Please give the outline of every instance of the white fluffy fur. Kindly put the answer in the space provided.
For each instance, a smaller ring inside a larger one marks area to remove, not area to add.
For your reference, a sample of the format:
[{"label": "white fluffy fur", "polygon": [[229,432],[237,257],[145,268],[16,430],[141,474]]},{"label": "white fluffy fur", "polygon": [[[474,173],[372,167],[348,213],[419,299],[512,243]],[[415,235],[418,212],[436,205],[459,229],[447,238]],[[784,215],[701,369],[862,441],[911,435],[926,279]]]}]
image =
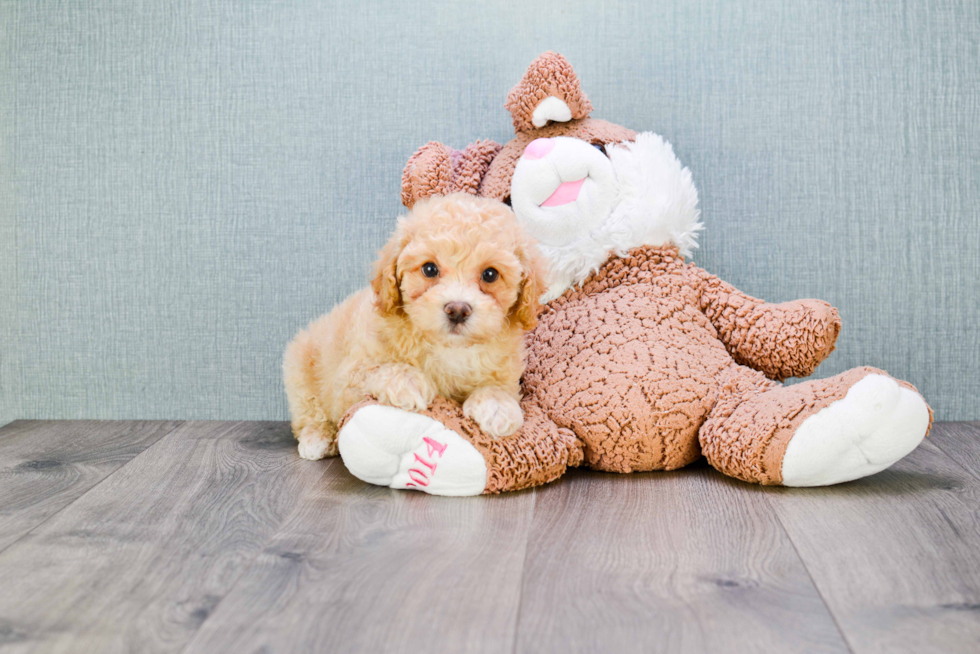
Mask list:
[{"label": "white fluffy fur", "polygon": [[569,288],[581,282],[606,261],[611,253],[622,256],[630,249],[644,245],[658,246],[673,242],[683,255],[688,257],[697,246],[697,232],[704,227],[699,221],[698,195],[689,170],[680,163],[668,142],[654,132],[643,132],[634,141],[606,147],[616,175],[617,196],[610,213],[597,227],[565,246],[558,247],[541,244],[539,248],[550,263],[552,284],[541,300],[546,302],[558,297]]}]

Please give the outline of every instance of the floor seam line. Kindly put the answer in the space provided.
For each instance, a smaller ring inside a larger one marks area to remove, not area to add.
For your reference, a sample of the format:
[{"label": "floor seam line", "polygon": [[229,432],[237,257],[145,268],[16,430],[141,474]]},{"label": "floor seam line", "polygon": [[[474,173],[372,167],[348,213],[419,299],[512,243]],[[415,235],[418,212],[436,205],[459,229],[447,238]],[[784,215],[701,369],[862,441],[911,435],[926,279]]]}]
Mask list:
[{"label": "floor seam line", "polygon": [[827,611],[839,633],[846,648],[851,654],[855,654],[855,650],[850,642],[833,609],[818,586],[806,561],[802,556],[794,540],[780,517],[778,512],[770,500],[768,491],[763,490],[763,492],[766,502],[782,531],[785,535],[798,559],[806,572],[811,584]]},{"label": "floor seam line", "polygon": [[98,487],[107,480],[115,475],[138,457],[185,424],[187,421],[175,421],[174,427],[162,434],[145,448],[135,455],[128,461],[98,481],[85,491],[56,511],[0,550],[0,557],[12,547],[31,534],[40,527],[58,515]]},{"label": "floor seam line", "polygon": [[527,536],[524,547],[524,555],[522,559],[521,573],[518,587],[519,591],[514,630],[514,636],[511,650],[512,654],[516,654],[521,622],[521,614],[523,606],[523,584],[527,568],[527,557],[534,521],[538,488],[532,489],[532,503],[530,512]]},{"label": "floor seam line", "polygon": [[932,445],[941,454],[952,462],[958,467],[964,470],[972,477],[980,482],[980,472],[975,472],[970,468],[958,461],[954,455],[946,451],[938,441],[937,443],[935,439],[931,440],[927,437],[923,442]]}]

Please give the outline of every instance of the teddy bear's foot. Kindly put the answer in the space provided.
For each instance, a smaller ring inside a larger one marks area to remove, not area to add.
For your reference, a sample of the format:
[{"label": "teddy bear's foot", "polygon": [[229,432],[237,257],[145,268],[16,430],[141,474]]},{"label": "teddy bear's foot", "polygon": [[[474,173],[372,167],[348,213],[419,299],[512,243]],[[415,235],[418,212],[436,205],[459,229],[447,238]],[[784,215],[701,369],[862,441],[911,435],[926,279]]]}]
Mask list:
[{"label": "teddy bear's foot", "polygon": [[340,454],[348,470],[356,477],[368,483],[399,489],[416,489],[433,495],[454,496],[469,496],[483,494],[487,483],[487,467],[482,454],[470,443],[457,433],[436,420],[427,416],[379,404],[369,404],[355,409],[343,425],[338,436]]},{"label": "teddy bear's foot", "polygon": [[805,419],[796,430],[786,447],[782,463],[782,485],[802,487],[831,485],[868,476],[884,470],[914,450],[926,435],[930,422],[930,411],[922,396],[913,389],[884,374],[869,374],[853,385],[844,396]]},{"label": "teddy bear's foot", "polygon": [[908,383],[896,380],[880,370],[868,367],[855,368],[830,378],[813,380],[789,386],[781,386],[767,379],[759,372],[736,365],[723,378],[718,401],[698,434],[702,452],[712,466],[727,475],[762,485],[815,486],[836,484],[874,474],[888,467],[913,450],[924,439],[931,423],[931,412],[921,395]]}]

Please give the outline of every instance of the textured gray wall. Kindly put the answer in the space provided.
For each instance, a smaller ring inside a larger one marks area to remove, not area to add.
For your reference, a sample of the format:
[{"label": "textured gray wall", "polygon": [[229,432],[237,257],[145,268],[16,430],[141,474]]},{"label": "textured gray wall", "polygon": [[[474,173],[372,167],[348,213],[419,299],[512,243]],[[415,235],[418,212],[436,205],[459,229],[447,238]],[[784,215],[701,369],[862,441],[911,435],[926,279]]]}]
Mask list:
[{"label": "textured gray wall", "polygon": [[538,53],[553,48],[571,59],[600,118],[665,134],[695,175],[707,230],[695,261],[750,293],[775,301],[817,296],[839,306],[845,325],[837,350],[816,374],[826,376],[860,363],[879,366],[918,385],[942,419],[980,419],[980,65],[980,10],[977,2],[792,0],[739,2],[468,2],[439,7],[413,1],[344,3],[147,0],[52,2],[6,0],[0,8],[0,423],[15,418],[286,418],[279,372],[280,352],[296,329],[365,282],[369,264],[397,216],[400,169],[415,147],[433,138],[459,147],[481,136],[506,141],[512,133],[503,98]]}]

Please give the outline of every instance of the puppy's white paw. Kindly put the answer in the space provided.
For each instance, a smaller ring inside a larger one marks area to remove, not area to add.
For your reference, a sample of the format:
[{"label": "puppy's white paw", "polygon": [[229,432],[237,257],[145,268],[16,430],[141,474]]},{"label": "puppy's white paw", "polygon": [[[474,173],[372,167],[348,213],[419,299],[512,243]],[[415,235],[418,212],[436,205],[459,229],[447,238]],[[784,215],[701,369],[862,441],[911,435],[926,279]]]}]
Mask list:
[{"label": "puppy's white paw", "polygon": [[327,437],[314,427],[308,425],[302,431],[299,437],[298,452],[300,457],[307,460],[319,460],[337,454],[337,448],[336,439]]},{"label": "puppy's white paw", "polygon": [[436,394],[436,389],[434,385],[425,374],[418,370],[409,366],[400,365],[389,367],[383,374],[383,378],[377,386],[375,394],[376,399],[383,404],[409,411],[423,411],[432,403]]},{"label": "puppy's white paw", "polygon": [[523,413],[517,400],[505,392],[498,389],[487,388],[477,390],[467,398],[463,405],[463,411],[465,416],[474,420],[486,434],[494,438],[499,438],[512,435],[523,426]]}]

